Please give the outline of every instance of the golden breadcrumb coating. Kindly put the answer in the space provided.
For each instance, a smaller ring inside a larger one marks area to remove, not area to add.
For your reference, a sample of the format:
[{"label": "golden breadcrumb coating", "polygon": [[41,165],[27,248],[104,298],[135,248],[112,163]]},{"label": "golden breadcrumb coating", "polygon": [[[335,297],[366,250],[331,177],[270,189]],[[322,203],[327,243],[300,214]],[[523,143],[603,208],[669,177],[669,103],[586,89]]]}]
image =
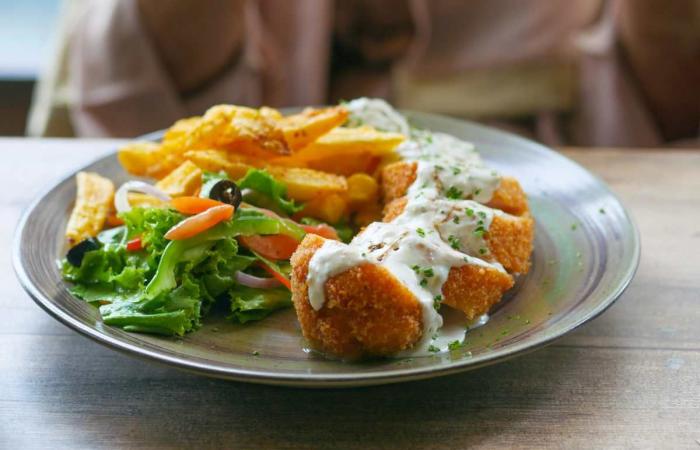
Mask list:
[{"label": "golden breadcrumb coating", "polygon": [[527,214],[522,216],[498,215],[494,217],[488,230],[484,237],[488,245],[490,256],[499,263],[510,273],[524,274],[528,272],[530,267],[530,256],[533,250],[534,232],[534,220]]},{"label": "golden breadcrumb coating", "polygon": [[506,273],[491,267],[484,267],[477,265],[466,265],[452,268],[447,279],[442,288],[443,303],[462,311],[470,320],[488,312],[493,305],[499,302],[505,292],[513,286],[514,282],[513,278]]},{"label": "golden breadcrumb coating", "polygon": [[[533,248],[534,232],[534,221],[530,215],[516,216],[504,214],[494,216],[488,231],[484,236],[489,252],[485,255],[479,255],[479,258],[489,261],[498,261],[510,273],[524,274],[528,272],[530,265],[530,256]],[[408,198],[404,196],[393,200],[385,206],[383,222],[391,222],[404,211]]]},{"label": "golden breadcrumb coating", "polygon": [[[292,299],[303,334],[313,349],[344,359],[355,359],[365,356],[388,356],[410,347],[420,339],[422,332],[422,317],[421,306],[415,296],[384,267],[368,263],[357,266],[330,278],[325,285],[325,305],[317,312],[309,303],[307,278],[309,261],[326,239],[308,234],[292,257]],[[488,311],[513,284],[513,277],[495,268],[475,265],[452,267],[442,290],[445,304],[463,311],[468,318],[472,319]]]},{"label": "golden breadcrumb coating", "polygon": [[309,302],[307,281],[308,265],[312,256],[325,240],[317,235],[309,234],[304,239],[292,257],[292,299],[303,335],[314,349],[344,359],[355,359],[367,356],[384,356],[393,354],[410,347],[421,338],[422,330],[422,313],[421,306],[415,296],[397,279],[383,267],[371,264],[362,264],[330,278],[325,285],[325,303],[319,311],[314,310]]},{"label": "golden breadcrumb coating", "polygon": [[507,213],[518,216],[528,213],[529,209],[526,195],[517,179],[510,177],[502,177],[498,188],[493,194],[492,198],[486,205],[494,209],[499,209]]},{"label": "golden breadcrumb coating", "polygon": [[[385,205],[397,198],[404,196],[416,178],[417,168],[417,162],[410,162],[400,161],[388,165],[382,169],[382,192]],[[494,193],[492,199],[485,205],[495,209],[499,209],[507,213],[518,216],[524,214],[529,211],[526,195],[519,183],[516,179],[509,177],[502,177],[498,188]]]}]

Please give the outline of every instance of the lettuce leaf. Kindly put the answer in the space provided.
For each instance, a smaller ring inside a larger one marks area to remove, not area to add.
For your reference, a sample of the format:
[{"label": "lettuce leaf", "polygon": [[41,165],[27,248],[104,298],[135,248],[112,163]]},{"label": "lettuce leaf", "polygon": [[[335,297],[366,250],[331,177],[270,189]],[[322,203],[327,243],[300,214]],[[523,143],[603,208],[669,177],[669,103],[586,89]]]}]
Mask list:
[{"label": "lettuce leaf", "polygon": [[286,199],[286,185],[274,179],[267,171],[259,169],[250,169],[244,177],[236,182],[240,189],[252,189],[253,193],[246,195],[246,201],[252,204],[286,214],[291,215],[303,209],[303,205],[298,205],[292,200]]},{"label": "lettuce leaf", "polygon": [[[104,324],[122,327],[128,331],[173,335],[182,335],[200,326],[202,317],[217,299],[224,299],[237,305],[231,312],[240,323],[262,318],[275,309],[288,305],[288,295],[255,293],[241,291],[235,280],[235,271],[246,270],[258,257],[240,254],[236,236],[247,235],[294,233],[282,219],[272,218],[257,211],[238,209],[232,221],[226,221],[189,239],[169,242],[163,235],[184,217],[175,211],[155,208],[135,208],[122,216],[126,226],[119,230],[113,230],[100,236],[101,248],[86,253],[79,267],[73,266],[64,259],[61,266],[64,279],[72,282],[71,292],[85,301],[99,305]],[[145,248],[135,252],[126,251],[126,240],[140,236]]]},{"label": "lettuce leaf", "polygon": [[239,285],[229,290],[230,300],[230,307],[231,313],[228,317],[229,319],[243,324],[251,321],[255,321],[263,319],[276,310],[287,307],[291,305],[291,292],[285,288],[271,289],[258,289]]}]

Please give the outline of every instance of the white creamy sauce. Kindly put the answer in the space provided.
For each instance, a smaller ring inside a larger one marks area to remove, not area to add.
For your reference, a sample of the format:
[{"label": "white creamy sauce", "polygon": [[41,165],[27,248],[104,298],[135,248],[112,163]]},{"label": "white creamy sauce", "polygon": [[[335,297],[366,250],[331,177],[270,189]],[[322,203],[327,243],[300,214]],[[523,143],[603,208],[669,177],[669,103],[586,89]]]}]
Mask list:
[{"label": "white creamy sauce", "polygon": [[399,356],[424,355],[446,350],[449,343],[463,340],[467,329],[463,313],[451,314],[446,326],[441,313],[449,308],[441,308],[442,288],[451,268],[466,265],[481,265],[503,270],[502,265],[481,260],[489,253],[484,237],[495,214],[501,213],[480,204],[489,201],[501,181],[498,173],[484,166],[473,145],[446,134],[410,129],[404,117],[382,100],[361,98],[345,104],[351,112],[351,126],[354,120],[385,130],[401,132],[411,137],[396,149],[404,161],[417,162],[417,177],[406,193],[408,200],[404,211],[390,223],[374,222],[347,244],[329,240],[312,256],[307,277],[310,303],[315,310],[322,309],[325,300],[324,285],[329,278],[364,262],[383,266],[413,293],[421,304],[423,331],[421,340],[412,348],[404,352]]},{"label": "white creamy sauce", "polygon": [[360,126],[366,124],[383,131],[396,132],[408,136],[411,129],[406,119],[397,111],[385,101],[381,99],[372,99],[363,97],[348,102],[344,106],[349,112],[348,126]]}]

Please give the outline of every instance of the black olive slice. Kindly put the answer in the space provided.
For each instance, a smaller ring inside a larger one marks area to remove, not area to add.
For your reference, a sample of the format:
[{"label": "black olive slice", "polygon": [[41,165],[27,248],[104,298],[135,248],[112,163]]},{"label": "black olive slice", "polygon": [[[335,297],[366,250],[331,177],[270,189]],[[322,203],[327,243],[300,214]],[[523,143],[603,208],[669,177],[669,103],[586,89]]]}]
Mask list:
[{"label": "black olive slice", "polygon": [[67,261],[72,265],[78,267],[81,265],[83,259],[85,254],[90,251],[96,250],[100,248],[100,244],[98,240],[94,238],[87,238],[82,241],[73,247],[69,250],[66,256]]},{"label": "black olive slice", "polygon": [[232,205],[234,208],[238,208],[242,200],[242,193],[239,187],[233,181],[227,180],[221,180],[212,186],[209,195],[211,199]]}]

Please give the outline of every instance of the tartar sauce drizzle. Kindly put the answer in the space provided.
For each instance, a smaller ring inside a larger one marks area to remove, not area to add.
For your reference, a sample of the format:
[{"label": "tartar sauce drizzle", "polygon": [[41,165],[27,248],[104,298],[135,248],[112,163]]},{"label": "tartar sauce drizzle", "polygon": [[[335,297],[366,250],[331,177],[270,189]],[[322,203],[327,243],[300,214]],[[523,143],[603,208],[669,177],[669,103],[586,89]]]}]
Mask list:
[{"label": "tartar sauce drizzle", "polygon": [[472,144],[443,133],[435,133],[411,128],[405,118],[383,100],[360,98],[345,104],[350,113],[349,125],[367,124],[383,130],[401,132],[410,137],[396,149],[404,161],[417,163],[417,176],[407,193],[407,202],[404,211],[390,223],[376,222],[371,224],[346,245],[329,239],[312,257],[308,269],[309,302],[315,310],[321,309],[325,301],[324,289],[327,279],[364,262],[383,266],[412,292],[421,304],[423,331],[421,340],[413,347],[400,355],[423,355],[446,350],[449,343],[455,340],[462,341],[467,328],[462,326],[443,328],[443,318],[439,312],[442,299],[442,288],[451,268],[466,265],[480,265],[504,270],[500,264],[487,262],[479,258],[489,252],[483,237],[495,214],[501,214],[481,204],[490,200],[500,181],[499,174],[485,166]]}]

